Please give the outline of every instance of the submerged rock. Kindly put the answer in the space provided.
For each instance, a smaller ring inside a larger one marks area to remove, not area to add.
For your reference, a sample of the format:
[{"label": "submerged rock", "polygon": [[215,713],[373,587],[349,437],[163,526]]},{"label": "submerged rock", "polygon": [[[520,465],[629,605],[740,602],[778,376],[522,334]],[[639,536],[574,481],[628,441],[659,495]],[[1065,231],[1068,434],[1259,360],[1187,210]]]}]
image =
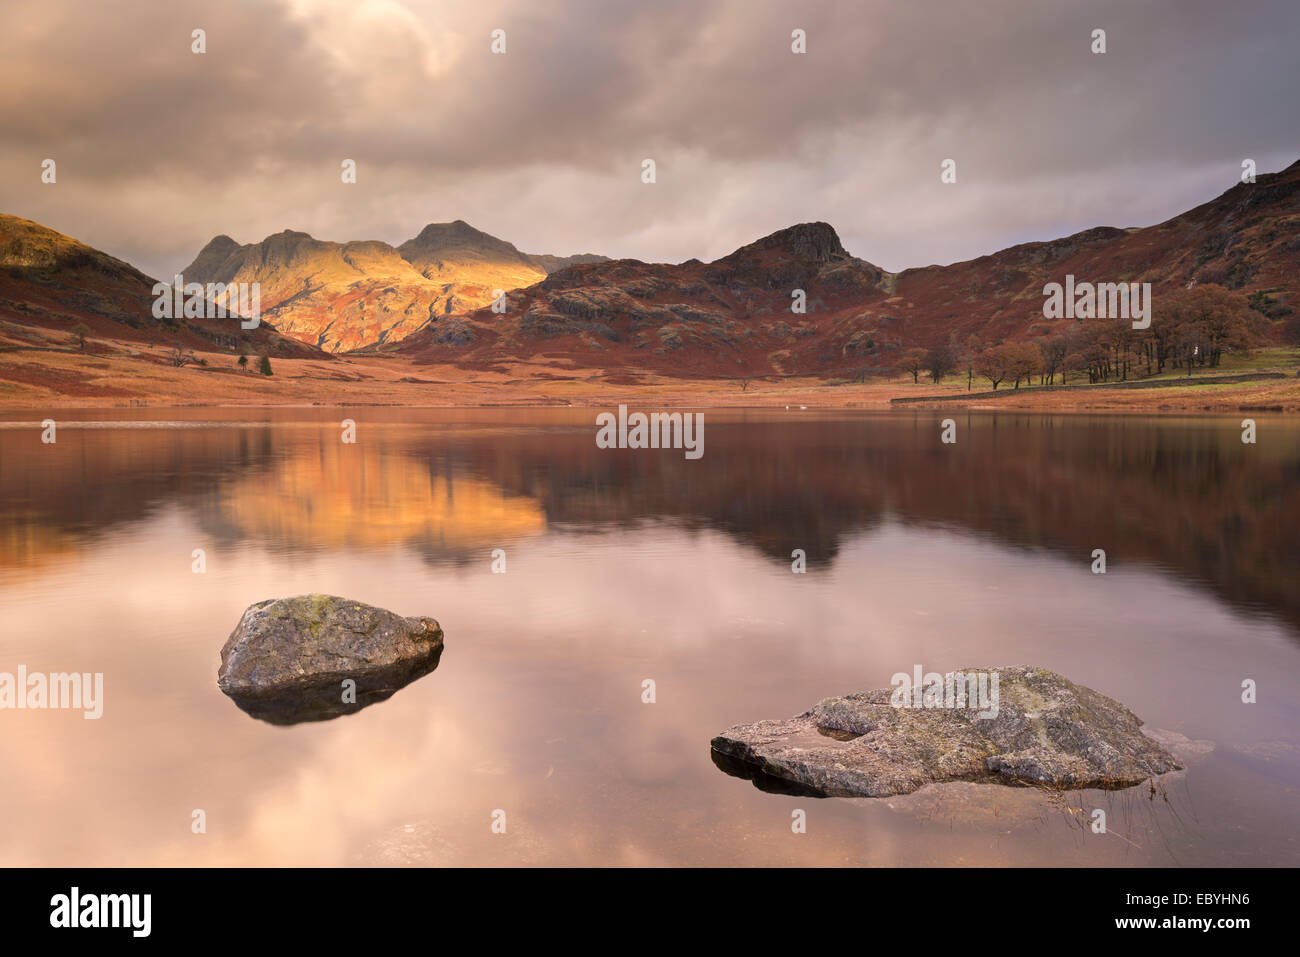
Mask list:
[{"label": "submerged rock", "polygon": [[1062,788],[1123,788],[1183,766],[1158,743],[1141,731],[1142,722],[1121,703],[1045,669],[1020,666],[1000,669],[965,670],[962,674],[995,674],[999,677],[996,714],[971,708],[894,706],[891,688],[826,699],[809,711],[788,720],[767,720],[728,729],[711,741],[715,764],[729,773],[753,780],[757,787],[782,793],[819,796],[882,796],[912,792],[926,783],[961,780]]},{"label": "submerged rock", "polygon": [[[443,631],[435,619],[424,617],[407,618],[374,606],[334,596],[315,594],[257,602],[247,609],[221,651],[218,687],[250,715],[277,725],[327,719],[350,713],[391,696],[394,692],[436,668],[443,648]],[[344,683],[350,678],[355,687]]]}]

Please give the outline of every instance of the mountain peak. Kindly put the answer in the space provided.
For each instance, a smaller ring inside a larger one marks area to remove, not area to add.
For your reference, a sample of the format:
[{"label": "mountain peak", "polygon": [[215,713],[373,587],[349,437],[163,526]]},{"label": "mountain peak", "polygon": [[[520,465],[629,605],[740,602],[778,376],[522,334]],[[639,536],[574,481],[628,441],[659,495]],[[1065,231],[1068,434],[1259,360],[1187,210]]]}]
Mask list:
[{"label": "mountain peak", "polygon": [[225,280],[225,275],[238,267],[232,261],[244,248],[229,236],[220,233],[204,245],[194,260],[182,270],[181,274],[191,280],[200,282]]},{"label": "mountain peak", "polygon": [[229,236],[225,234],[215,236],[201,248],[200,256],[227,255],[240,248],[239,244]]},{"label": "mountain peak", "polygon": [[402,245],[417,245],[445,244],[452,242],[463,244],[467,242],[488,245],[506,245],[513,249],[513,246],[474,227],[463,220],[459,219],[446,223],[428,223],[414,239]]},{"label": "mountain peak", "polygon": [[401,244],[397,249],[399,254],[427,276],[431,267],[441,269],[443,263],[451,261],[460,262],[468,260],[485,261],[532,269],[527,257],[512,244],[479,230],[459,219],[449,223],[431,223],[425,226],[416,237]]},{"label": "mountain peak", "polygon": [[833,258],[847,255],[834,228],[825,222],[799,223],[773,233],[741,248],[731,255],[747,252],[751,253],[774,249],[784,251],[799,258],[824,262]]}]

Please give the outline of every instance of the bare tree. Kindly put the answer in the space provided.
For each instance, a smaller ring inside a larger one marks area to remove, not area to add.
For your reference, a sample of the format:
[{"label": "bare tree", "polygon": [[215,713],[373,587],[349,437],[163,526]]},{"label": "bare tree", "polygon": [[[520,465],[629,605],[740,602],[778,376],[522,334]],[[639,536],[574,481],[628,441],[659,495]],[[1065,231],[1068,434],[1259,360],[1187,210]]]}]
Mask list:
[{"label": "bare tree", "polygon": [[977,360],[981,352],[981,348],[978,338],[972,334],[967,337],[961,352],[961,361],[967,373],[968,381],[967,390],[971,391]]},{"label": "bare tree", "polygon": [[1046,384],[1051,385],[1055,384],[1055,376],[1059,370],[1064,378],[1063,364],[1068,350],[1068,344],[1065,336],[1059,336],[1038,343],[1041,355],[1041,370],[1046,379]]},{"label": "bare tree", "polygon": [[999,385],[1011,372],[1012,358],[1006,345],[998,345],[985,350],[976,358],[974,367],[976,372],[991,383],[992,387],[996,391]]},{"label": "bare tree", "polygon": [[900,359],[898,368],[913,375],[914,384],[919,382],[919,375],[926,368],[927,354],[926,350],[919,348],[913,348],[905,351]]},{"label": "bare tree", "polygon": [[1009,351],[1010,361],[1009,375],[1014,379],[1014,388],[1018,389],[1022,380],[1028,385],[1032,385],[1032,377],[1040,372],[1042,365],[1042,358],[1039,349],[1031,343],[1013,343],[1002,347]]},{"label": "bare tree", "polygon": [[168,356],[170,363],[176,367],[182,367],[188,364],[198,364],[198,361],[192,351],[187,351],[180,346],[174,346]]},{"label": "bare tree", "polygon": [[932,347],[926,354],[925,367],[935,384],[939,384],[943,378],[955,373],[958,367],[958,358],[955,350],[948,344]]}]

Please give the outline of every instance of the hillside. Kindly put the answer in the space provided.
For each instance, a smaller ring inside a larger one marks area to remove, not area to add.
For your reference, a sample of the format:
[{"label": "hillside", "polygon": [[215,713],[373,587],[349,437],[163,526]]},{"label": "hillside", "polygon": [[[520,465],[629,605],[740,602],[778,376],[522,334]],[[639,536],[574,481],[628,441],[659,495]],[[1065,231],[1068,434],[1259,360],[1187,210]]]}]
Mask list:
[{"label": "hillside", "polygon": [[988,339],[1030,335],[1047,325],[1041,314],[1043,284],[1071,275],[1096,281],[1152,282],[1154,294],[1195,283],[1213,283],[1244,294],[1266,290],[1264,312],[1276,320],[1292,314],[1300,287],[1300,165],[1299,161],[1280,173],[1259,175],[1255,184],[1238,183],[1215,199],[1160,224],[1142,228],[1097,227],[1056,241],[1018,245],[965,263],[905,270],[899,277],[898,288],[904,323],[896,330],[927,343],[946,331]]},{"label": "hillside", "polygon": [[259,282],[264,315],[285,334],[330,352],[348,351],[372,344],[395,343],[440,316],[468,312],[491,305],[496,290],[510,290],[534,284],[574,260],[601,260],[601,256],[528,256],[510,244],[459,221],[428,225],[414,238],[396,247],[377,241],[334,242],[318,240],[305,233],[288,230],[244,246],[224,235],[213,238],[181,273],[188,282]]},{"label": "hillside", "polygon": [[[695,260],[676,265],[653,265],[634,260],[574,265],[528,288],[511,292],[505,316],[482,310],[469,317],[443,316],[402,344],[401,352],[430,360],[444,360],[459,353],[468,362],[492,362],[539,353],[589,364],[635,365],[692,375],[720,369],[781,371],[806,339],[824,334],[822,317],[856,310],[887,298],[893,278],[878,267],[847,254],[831,226],[813,222],[781,230],[708,265]],[[791,313],[791,290],[803,289],[807,296],[807,315]]]},{"label": "hillside", "polygon": [[[725,380],[777,375],[861,379],[866,372],[895,368],[907,348],[951,342],[968,351],[1005,341],[1036,340],[1074,327],[1074,320],[1044,320],[1042,286],[1071,274],[1085,282],[1151,282],[1157,331],[1163,296],[1196,284],[1220,286],[1254,310],[1248,314],[1264,344],[1300,340],[1300,318],[1294,306],[1300,274],[1300,162],[1278,174],[1264,174],[1162,224],[1139,228],[1096,227],[1062,239],[1023,244],[966,262],[889,272],[850,254],[827,223],[806,223],[782,229],[711,263],[654,264],[592,256],[530,255],[461,221],[430,225],[398,248],[378,241],[335,243],[288,230],[247,246],[218,235],[182,273],[187,282],[258,282],[264,325],[246,333],[232,320],[153,318],[153,281],[128,264],[41,225],[0,215],[0,348],[78,350],[71,329],[84,324],[89,338],[231,353],[246,352],[312,359],[339,352],[504,375],[514,367]],[[504,315],[487,309],[495,289],[508,289]],[[792,311],[796,290],[802,290],[805,312]]]},{"label": "hillside", "polygon": [[[1144,228],[1097,227],[1055,241],[1021,244],[969,262],[909,269],[894,275],[846,253],[830,225],[811,222],[781,230],[712,263],[651,264],[630,260],[575,265],[532,286],[510,293],[506,316],[480,310],[466,317],[440,316],[401,344],[401,352],[421,362],[451,362],[486,368],[538,356],[583,367],[643,369],[675,375],[841,374],[893,365],[901,349],[972,339],[984,345],[1050,334],[1073,320],[1044,320],[1042,286],[1070,275],[1093,282],[1151,282],[1155,297],[1193,283],[1212,283],[1254,300],[1267,339],[1281,337],[1283,321],[1293,321],[1300,278],[1300,166],[1298,162],[1281,173],[1260,175],[1255,184],[1237,184],[1217,198],[1164,223]],[[807,314],[792,313],[792,290],[806,291]]]},{"label": "hillside", "polygon": [[300,358],[323,358],[316,349],[281,335],[267,321],[253,331],[240,329],[238,318],[216,319],[196,318],[158,319],[153,316],[155,280],[122,261],[38,223],[0,213],[0,344],[15,348],[66,348],[72,341],[72,328],[83,325],[88,338],[102,337],[130,342],[232,353],[241,352]]}]

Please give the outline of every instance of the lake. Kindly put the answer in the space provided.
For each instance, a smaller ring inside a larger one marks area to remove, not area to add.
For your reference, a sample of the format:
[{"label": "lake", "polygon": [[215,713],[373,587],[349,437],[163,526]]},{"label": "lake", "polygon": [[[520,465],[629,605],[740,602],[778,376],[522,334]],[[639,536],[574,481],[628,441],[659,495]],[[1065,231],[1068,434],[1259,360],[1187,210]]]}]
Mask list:
[{"label": "lake", "polygon": [[[56,413],[57,441],[42,443],[41,413],[6,412],[0,425],[0,671],[103,673],[103,717],[89,721],[77,710],[1,710],[0,865],[1300,865],[1296,808],[1300,774],[1300,420],[1257,414],[1258,442],[1242,444],[1240,417],[1164,417],[787,410],[705,412],[705,453],[597,448],[594,410],[258,409],[106,410]],[[1045,666],[1128,704],[1149,726],[1186,736],[1186,769],[1129,790],[1065,792],[958,782],[882,799],[811,798],[769,793],[713,764],[708,740],[729,725],[798,714],[827,696],[888,686],[893,673],[1018,665]],[[246,606],[259,599],[322,591],[441,621],[447,643],[438,668],[379,703],[333,720],[276,727],[242,712],[215,685],[221,648]],[[940,419],[955,419],[957,443],[940,443]],[[343,418],[356,421],[356,443],[341,441]],[[1257,703],[1242,703],[1244,680],[1257,682]],[[1094,809],[1106,811],[1106,834],[1090,829]],[[1093,574],[1094,549],[1106,551],[1106,574]],[[806,812],[806,834],[791,831],[794,811]],[[791,571],[796,548],[806,553],[806,573]]]}]

